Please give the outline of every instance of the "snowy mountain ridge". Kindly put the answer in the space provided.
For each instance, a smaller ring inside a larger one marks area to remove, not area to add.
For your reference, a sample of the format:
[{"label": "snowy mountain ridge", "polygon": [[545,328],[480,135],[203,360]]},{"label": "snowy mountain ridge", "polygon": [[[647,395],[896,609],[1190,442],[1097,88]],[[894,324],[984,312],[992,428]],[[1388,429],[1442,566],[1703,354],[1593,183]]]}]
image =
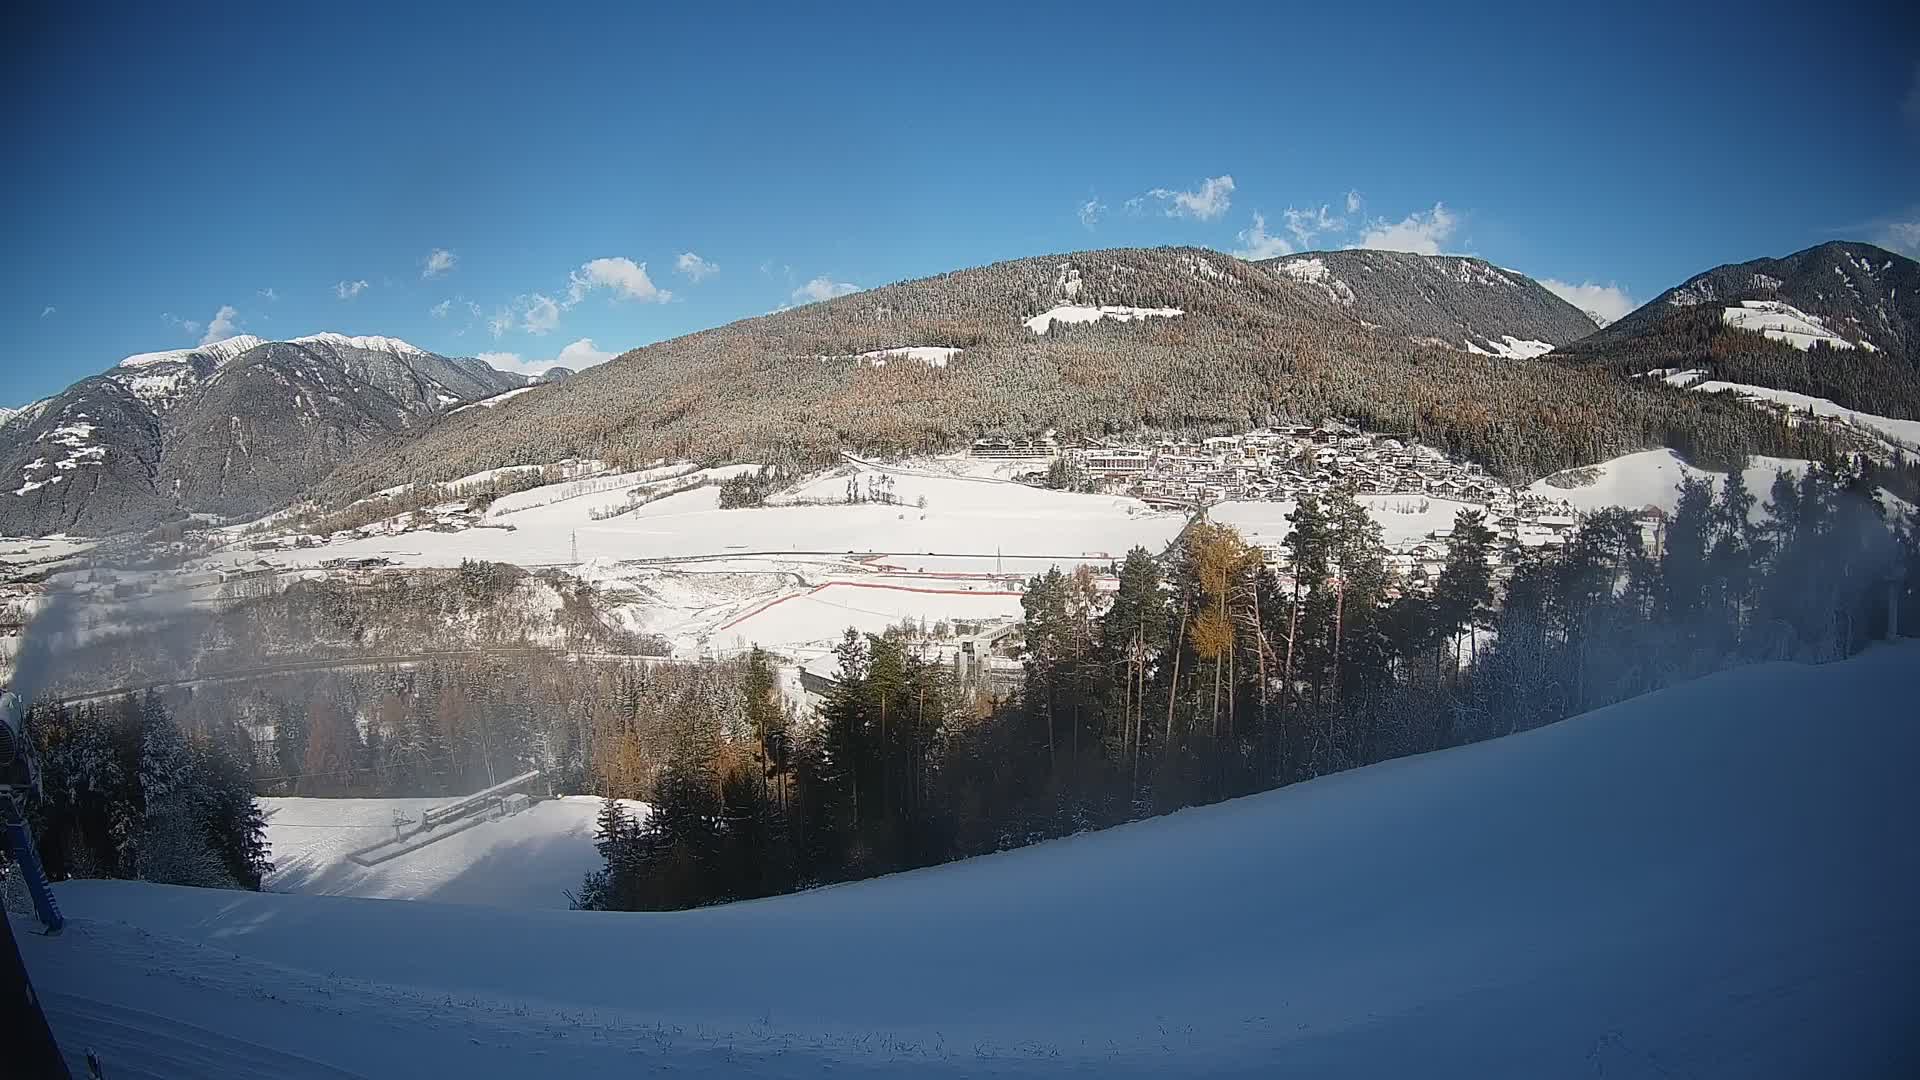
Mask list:
[{"label": "snowy mountain ridge", "polygon": [[[442,357],[396,337],[321,332],[278,342],[244,334],[201,346],[135,354],[0,424],[0,535],[39,535],[68,529],[103,535],[185,513],[246,514],[279,508],[359,446],[416,433],[453,408],[529,385],[524,375],[500,371],[477,359]],[[60,449],[62,473],[48,473],[48,444],[61,439],[57,426],[90,425],[89,456],[78,460]]]}]

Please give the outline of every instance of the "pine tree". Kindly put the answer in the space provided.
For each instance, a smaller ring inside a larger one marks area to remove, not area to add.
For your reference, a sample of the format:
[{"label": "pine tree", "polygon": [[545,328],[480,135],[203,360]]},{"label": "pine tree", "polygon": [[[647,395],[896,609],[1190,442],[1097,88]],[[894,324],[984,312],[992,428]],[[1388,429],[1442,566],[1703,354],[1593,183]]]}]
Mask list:
[{"label": "pine tree", "polygon": [[[1495,533],[1485,525],[1485,512],[1463,508],[1456,513],[1449,549],[1431,600],[1434,615],[1436,647],[1445,651],[1456,635],[1484,624],[1490,613],[1493,599],[1491,557]],[[1456,650],[1454,668],[1461,667]]]}]

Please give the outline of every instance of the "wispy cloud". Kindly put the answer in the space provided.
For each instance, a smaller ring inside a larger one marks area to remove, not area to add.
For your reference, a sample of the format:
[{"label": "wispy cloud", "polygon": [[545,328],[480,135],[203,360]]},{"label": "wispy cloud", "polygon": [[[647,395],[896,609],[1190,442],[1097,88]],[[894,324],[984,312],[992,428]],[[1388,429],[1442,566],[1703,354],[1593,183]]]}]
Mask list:
[{"label": "wispy cloud", "polygon": [[1361,210],[1364,201],[1362,195],[1356,190],[1349,190],[1345,196],[1346,213],[1350,215],[1356,214]]},{"label": "wispy cloud", "polygon": [[1293,249],[1284,238],[1270,235],[1267,230],[1266,218],[1260,212],[1254,212],[1252,225],[1237,234],[1237,238],[1243,246],[1232,253],[1239,258],[1249,260],[1260,260],[1291,254]]},{"label": "wispy cloud", "polygon": [[706,278],[719,272],[719,266],[693,252],[689,251],[680,253],[676,259],[675,267],[678,272],[697,284]]},{"label": "wispy cloud", "polygon": [[259,298],[272,302],[276,301],[280,298],[274,288],[269,287],[257,291],[256,294]]},{"label": "wispy cloud", "polygon": [[454,269],[459,258],[449,250],[436,248],[423,260],[422,279],[429,279],[444,275]]},{"label": "wispy cloud", "polygon": [[502,337],[507,330],[511,329],[514,321],[514,316],[508,308],[502,307],[487,319],[487,329],[490,335],[496,339]]},{"label": "wispy cloud", "polygon": [[[1147,196],[1167,202],[1166,215],[1177,217],[1189,217],[1203,221],[1212,221],[1224,215],[1230,207],[1235,184],[1231,175],[1207,178],[1194,191],[1178,191],[1159,187],[1148,192]],[[1131,200],[1129,206],[1138,206],[1138,200]]]},{"label": "wispy cloud", "polygon": [[1584,312],[1596,315],[1610,323],[1621,318],[1638,306],[1628,292],[1612,283],[1602,285],[1591,281],[1575,284],[1549,278],[1537,279],[1543,287]]},{"label": "wispy cloud", "polygon": [[239,331],[237,310],[232,305],[222,305],[207,325],[206,331],[199,344],[206,345],[235,336]]},{"label": "wispy cloud", "polygon": [[452,304],[452,300],[448,299],[432,306],[429,310],[431,315],[435,318],[445,319],[449,315]]},{"label": "wispy cloud", "polygon": [[1363,248],[1409,252],[1426,255],[1441,254],[1441,246],[1449,240],[1458,226],[1458,217],[1437,201],[1431,211],[1416,212],[1395,223],[1377,219],[1369,225],[1356,246]]},{"label": "wispy cloud", "polygon": [[560,319],[561,305],[551,298],[541,294],[534,294],[526,298],[521,320],[521,327],[528,333],[536,335],[544,335],[557,327]]},{"label": "wispy cloud", "polygon": [[1285,226],[1301,248],[1310,248],[1317,237],[1326,234],[1337,234],[1346,231],[1347,222],[1344,218],[1333,216],[1328,205],[1324,204],[1317,208],[1297,209],[1290,206],[1284,213]]},{"label": "wispy cloud", "polygon": [[161,314],[162,321],[168,325],[176,328],[188,335],[199,335],[202,325],[199,321],[185,319],[174,315],[170,312]]},{"label": "wispy cloud", "polygon": [[43,307],[39,317],[43,319],[53,316],[57,310],[55,306],[49,305]]},{"label": "wispy cloud", "polygon": [[1081,204],[1078,209],[1078,216],[1082,225],[1089,229],[1094,228],[1109,208],[1096,197],[1094,197]]},{"label": "wispy cloud", "polygon": [[1877,235],[1877,242],[1883,247],[1916,257],[1920,257],[1920,220],[1906,222],[1892,222],[1882,226]]},{"label": "wispy cloud", "polygon": [[863,287],[852,283],[835,282],[825,275],[810,280],[792,292],[792,298],[795,303],[808,303],[822,301],[863,291]]},{"label": "wispy cloud", "polygon": [[623,257],[593,259],[570,276],[566,306],[571,307],[584,299],[589,292],[599,288],[611,289],[616,298],[665,303],[671,299],[671,291],[658,289],[647,274],[646,265]]},{"label": "wispy cloud", "polygon": [[352,300],[368,289],[371,285],[367,280],[362,279],[351,281],[343,280],[336,284],[334,290],[338,298],[343,301]]}]

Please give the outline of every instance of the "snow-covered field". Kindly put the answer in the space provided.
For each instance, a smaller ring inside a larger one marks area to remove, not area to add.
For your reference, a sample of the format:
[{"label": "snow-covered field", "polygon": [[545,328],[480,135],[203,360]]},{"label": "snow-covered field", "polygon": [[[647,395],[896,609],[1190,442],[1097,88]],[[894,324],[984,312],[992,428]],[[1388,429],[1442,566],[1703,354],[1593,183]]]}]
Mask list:
[{"label": "snow-covered field", "polygon": [[[1826,328],[1822,319],[1780,301],[1746,300],[1723,310],[1722,318],[1727,325],[1759,333],[1803,351],[1810,350],[1816,341],[1834,349],[1852,350],[1856,345]],[[1865,347],[1873,349],[1869,342]]]},{"label": "snow-covered field", "polygon": [[1487,347],[1483,349],[1470,338],[1465,342],[1468,352],[1479,355],[1497,356],[1516,360],[1536,359],[1553,351],[1554,347],[1550,342],[1528,339],[1519,339],[1509,334],[1496,339],[1491,338],[1483,339]]},{"label": "snow-covered field", "polygon": [[370,867],[350,861],[348,854],[393,836],[396,815],[417,823],[423,811],[454,802],[451,798],[369,799],[261,798],[274,868],[264,887],[272,892],[433,901],[521,909],[567,909],[565,890],[577,890],[583,877],[601,864],[593,842],[600,800],[586,795],[537,802],[525,811],[468,828],[422,848]]},{"label": "snow-covered field", "polygon": [[1887,417],[1846,408],[1828,399],[1760,386],[1712,380],[1703,380],[1690,384],[1689,389],[1702,392],[1732,392],[1746,398],[1783,405],[1793,412],[1837,419],[1849,425],[1868,432],[1900,449],[1910,452],[1920,449],[1920,421]]},{"label": "snow-covered field", "polygon": [[681,914],[597,914],[192,890],[113,881],[58,885],[70,926],[59,938],[22,934],[22,950],[57,1034],[74,1057],[93,1047],[112,1077],[681,1075],[811,1077],[825,1075],[1764,1077],[1916,1075],[1911,1003],[1920,998],[1920,850],[1907,837],[1920,805],[1910,774],[1920,740],[1907,708],[1920,642],[1821,667],[1772,664],[1718,675],[1508,739],[1389,763],[1203,809],[962,863],[794,896]]},{"label": "snow-covered field", "polygon": [[[1155,511],[1133,498],[1048,491],[1010,482],[1006,473],[1033,468],[1032,462],[976,462],[947,457],[899,465],[853,464],[805,482],[764,508],[720,510],[716,482],[755,466],[741,465],[696,472],[688,465],[666,465],[634,473],[594,476],[501,496],[476,528],[395,531],[270,552],[265,558],[288,570],[319,568],[330,560],[380,558],[401,566],[451,567],[471,558],[530,566],[563,566],[600,588],[626,627],[665,638],[678,654],[726,653],[754,643],[802,657],[825,652],[850,624],[873,632],[906,620],[1012,619],[1021,609],[1007,582],[1057,565],[1108,564],[1140,544],[1158,553],[1185,527],[1183,514]],[[241,544],[214,558],[217,564],[245,564],[262,556]],[[892,502],[844,503],[850,480],[867,499],[881,483]],[[663,497],[610,517],[639,486]]]},{"label": "snow-covered field", "polygon": [[[1484,505],[1424,495],[1386,494],[1382,495],[1360,495],[1355,498],[1382,527],[1382,541],[1390,547],[1397,547],[1425,538],[1432,532],[1451,529],[1457,512],[1462,509],[1485,510]],[[1209,516],[1215,521],[1235,527],[1252,544],[1272,546],[1281,543],[1293,530],[1286,517],[1297,508],[1295,500],[1279,501],[1232,501],[1219,504],[1209,510]]]},{"label": "snow-covered field", "polygon": [[42,567],[83,555],[97,546],[98,541],[56,535],[43,538],[22,538],[0,537],[0,571],[14,571],[25,568]]},{"label": "snow-covered field", "polygon": [[1083,324],[1108,319],[1123,322],[1153,317],[1168,318],[1180,316],[1184,312],[1177,308],[1147,308],[1117,305],[1092,306],[1082,305],[1060,305],[1024,321],[1024,325],[1035,334],[1046,334],[1054,323]]},{"label": "snow-covered field", "polygon": [[[1725,480],[1725,474],[1699,469],[1686,463],[1677,453],[1665,449],[1639,452],[1618,457],[1583,470],[1571,470],[1537,482],[1527,489],[1530,494],[1564,500],[1583,513],[1614,506],[1637,510],[1651,505],[1671,512],[1677,504],[1679,483],[1689,477],[1705,477],[1718,488]],[[1756,500],[1754,514],[1759,515],[1777,473],[1782,470],[1797,474],[1809,464],[1805,460],[1754,456],[1741,476]],[[1590,482],[1577,482],[1572,486],[1559,486],[1573,474],[1591,474]]]}]

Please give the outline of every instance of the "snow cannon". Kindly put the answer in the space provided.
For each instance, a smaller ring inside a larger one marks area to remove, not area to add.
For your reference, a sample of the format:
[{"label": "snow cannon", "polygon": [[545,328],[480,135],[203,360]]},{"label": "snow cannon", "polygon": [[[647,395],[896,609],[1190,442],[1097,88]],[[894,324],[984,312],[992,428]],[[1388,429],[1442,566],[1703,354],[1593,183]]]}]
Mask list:
[{"label": "snow cannon", "polygon": [[0,693],[0,793],[21,801],[39,794],[39,778],[35,760],[25,727],[25,712],[18,696],[11,692]]},{"label": "snow cannon", "polygon": [[18,696],[11,692],[0,693],[0,828],[4,829],[6,844],[19,868],[39,918],[48,933],[56,933],[63,927],[63,920],[54,901],[27,822],[28,803],[40,795],[40,780],[36,757],[25,726],[25,710]]}]

